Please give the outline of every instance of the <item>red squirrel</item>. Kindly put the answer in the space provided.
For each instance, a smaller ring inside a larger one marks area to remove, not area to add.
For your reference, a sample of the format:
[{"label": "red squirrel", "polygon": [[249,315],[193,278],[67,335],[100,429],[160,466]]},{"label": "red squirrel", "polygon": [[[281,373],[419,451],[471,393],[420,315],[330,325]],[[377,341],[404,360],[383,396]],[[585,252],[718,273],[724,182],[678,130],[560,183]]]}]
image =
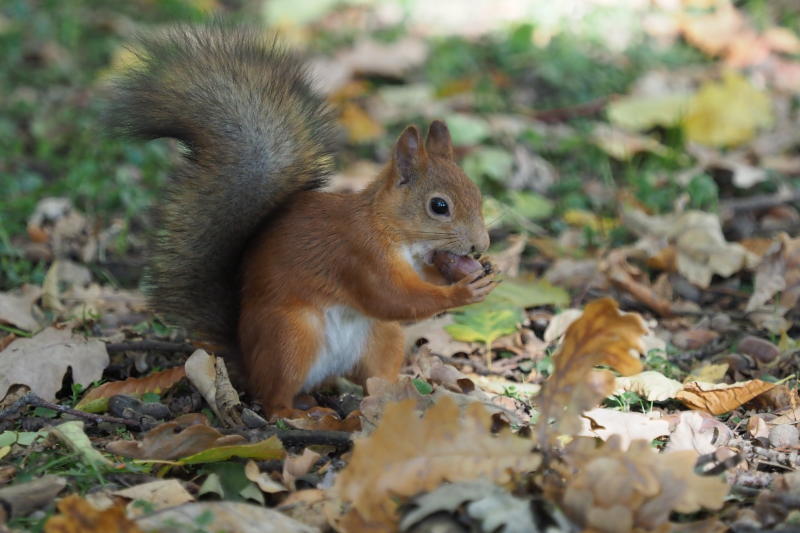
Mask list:
[{"label": "red squirrel", "polygon": [[[443,121],[431,122],[425,141],[416,127],[408,125],[394,145],[390,161],[367,188],[353,195],[320,191],[333,167],[335,122],[332,110],[312,91],[302,61],[253,30],[214,27],[175,27],[139,42],[140,64],[116,80],[109,100],[108,121],[115,129],[140,138],[171,137],[180,140],[187,150],[156,209],[158,223],[144,286],[154,308],[199,337],[239,354],[249,390],[270,414],[292,406],[294,396],[335,376],[346,375],[361,383],[373,375],[395,380],[404,359],[403,335],[399,322],[425,318],[448,309],[482,301],[498,282],[472,257],[488,250],[489,238],[481,213],[481,193],[455,162],[450,134]],[[434,264],[449,284],[436,280]]]}]

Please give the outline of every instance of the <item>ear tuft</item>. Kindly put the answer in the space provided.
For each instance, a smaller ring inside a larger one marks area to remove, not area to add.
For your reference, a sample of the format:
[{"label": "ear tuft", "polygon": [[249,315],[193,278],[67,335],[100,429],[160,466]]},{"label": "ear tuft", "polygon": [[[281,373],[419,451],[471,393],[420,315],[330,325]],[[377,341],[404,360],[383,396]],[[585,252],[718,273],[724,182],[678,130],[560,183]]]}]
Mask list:
[{"label": "ear tuft", "polygon": [[426,150],[429,154],[449,159],[453,159],[453,148],[450,133],[448,128],[444,122],[440,120],[434,120],[430,125],[426,141]]},{"label": "ear tuft", "polygon": [[417,177],[420,166],[424,157],[424,151],[419,131],[416,126],[410,125],[403,132],[396,143],[394,153],[394,163],[400,179],[398,183],[402,185],[409,183]]}]

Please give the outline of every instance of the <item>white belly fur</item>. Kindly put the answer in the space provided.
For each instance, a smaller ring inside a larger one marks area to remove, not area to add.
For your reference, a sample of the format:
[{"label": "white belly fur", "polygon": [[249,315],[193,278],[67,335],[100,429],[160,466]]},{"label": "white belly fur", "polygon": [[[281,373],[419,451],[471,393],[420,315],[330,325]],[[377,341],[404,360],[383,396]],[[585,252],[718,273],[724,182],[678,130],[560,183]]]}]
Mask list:
[{"label": "white belly fur", "polygon": [[351,371],[362,357],[371,330],[372,320],[354,309],[347,306],[340,305],[327,308],[324,315],[324,327],[323,344],[319,351],[303,386],[304,391],[312,389],[329,377],[343,375]]}]

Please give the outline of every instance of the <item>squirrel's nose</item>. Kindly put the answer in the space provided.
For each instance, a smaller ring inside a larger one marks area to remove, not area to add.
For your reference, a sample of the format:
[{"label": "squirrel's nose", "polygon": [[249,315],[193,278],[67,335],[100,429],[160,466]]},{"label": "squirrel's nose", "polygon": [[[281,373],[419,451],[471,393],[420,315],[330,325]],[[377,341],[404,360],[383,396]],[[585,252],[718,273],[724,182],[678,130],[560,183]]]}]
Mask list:
[{"label": "squirrel's nose", "polygon": [[471,250],[472,253],[484,253],[488,249],[490,242],[488,231],[484,229],[478,236],[475,240]]}]

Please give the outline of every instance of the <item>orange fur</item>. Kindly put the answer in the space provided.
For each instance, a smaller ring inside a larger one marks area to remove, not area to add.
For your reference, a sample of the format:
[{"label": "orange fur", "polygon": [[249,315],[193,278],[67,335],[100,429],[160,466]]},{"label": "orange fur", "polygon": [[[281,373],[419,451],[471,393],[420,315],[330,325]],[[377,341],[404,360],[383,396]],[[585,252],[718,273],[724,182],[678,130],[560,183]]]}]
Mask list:
[{"label": "orange fur", "polygon": [[[420,273],[426,266],[408,257],[412,246],[426,250],[443,249],[460,255],[485,251],[489,241],[480,212],[480,194],[475,186],[452,161],[449,134],[440,122],[443,128],[429,133],[428,146],[435,155],[427,154],[416,129],[410,126],[399,140],[392,161],[369,187],[358,194],[341,194],[313,191],[295,193],[269,221],[244,256],[239,338],[251,391],[259,397],[268,412],[290,407],[293,396],[300,391],[328,338],[341,332],[326,330],[326,310],[341,306],[352,310],[371,324],[365,346],[354,345],[356,363],[350,373],[363,382],[372,374],[388,378],[396,376],[403,359],[402,333],[397,321],[419,320],[451,308],[482,300],[496,283],[490,278],[469,277],[452,285],[440,285],[426,281]],[[446,195],[453,203],[451,220],[441,220],[425,210],[431,194]],[[434,232],[448,237],[431,237]]]}]

